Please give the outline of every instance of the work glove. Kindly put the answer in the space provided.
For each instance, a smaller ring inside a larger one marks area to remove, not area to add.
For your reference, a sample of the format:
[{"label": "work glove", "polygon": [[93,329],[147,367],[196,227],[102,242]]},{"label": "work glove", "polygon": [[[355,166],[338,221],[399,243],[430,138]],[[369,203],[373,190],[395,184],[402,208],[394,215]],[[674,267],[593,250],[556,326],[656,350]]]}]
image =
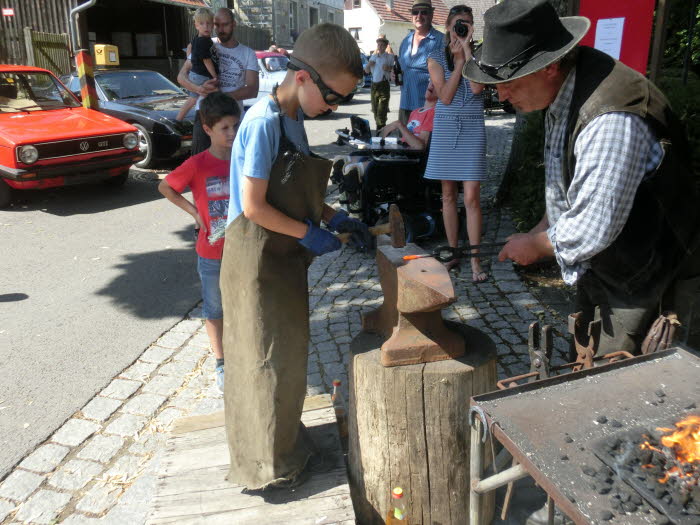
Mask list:
[{"label": "work glove", "polygon": [[370,233],[367,225],[357,219],[350,218],[347,212],[343,210],[339,210],[331,219],[328,223],[329,229],[341,233],[350,233],[351,237],[348,243],[351,247],[361,251],[366,251],[374,248],[374,236]]},{"label": "work glove", "polygon": [[338,238],[327,230],[324,230],[314,225],[309,219],[305,219],[304,221],[309,227],[305,236],[298,241],[300,244],[317,256],[340,249],[342,244]]}]

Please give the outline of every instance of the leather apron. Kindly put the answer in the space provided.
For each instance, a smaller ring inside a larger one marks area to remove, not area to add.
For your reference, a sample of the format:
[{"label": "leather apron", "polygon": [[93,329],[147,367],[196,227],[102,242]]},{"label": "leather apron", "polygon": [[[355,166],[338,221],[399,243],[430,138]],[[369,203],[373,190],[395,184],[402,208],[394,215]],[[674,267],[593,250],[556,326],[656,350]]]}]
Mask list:
[{"label": "leather apron", "polygon": [[[306,391],[309,332],[309,309],[307,271],[313,257],[295,238],[268,230],[254,223],[241,214],[227,227],[220,279],[224,312],[225,395],[225,420],[230,457],[229,481],[252,490],[265,488],[293,480],[304,468],[315,449],[300,420]],[[272,167],[266,196],[268,203],[289,217],[301,221],[307,217],[317,226],[320,222],[331,166],[330,161],[305,155],[285,136],[282,116],[280,112],[281,137],[276,159]]]}]

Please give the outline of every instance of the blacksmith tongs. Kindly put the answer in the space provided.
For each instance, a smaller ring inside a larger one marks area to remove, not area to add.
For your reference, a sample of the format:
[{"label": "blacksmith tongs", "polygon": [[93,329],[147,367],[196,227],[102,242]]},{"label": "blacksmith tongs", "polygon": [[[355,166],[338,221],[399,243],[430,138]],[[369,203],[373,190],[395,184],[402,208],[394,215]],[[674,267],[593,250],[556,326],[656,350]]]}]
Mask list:
[{"label": "blacksmith tongs", "polygon": [[441,246],[434,249],[431,253],[415,255],[408,255],[403,257],[404,260],[410,260],[428,257],[433,257],[439,261],[445,263],[457,259],[469,257],[479,257],[496,256],[500,252],[495,250],[489,251],[481,251],[474,253],[471,251],[476,249],[480,250],[484,248],[495,248],[504,246],[507,242],[494,242],[492,243],[484,243],[477,245],[466,245],[462,247]]}]

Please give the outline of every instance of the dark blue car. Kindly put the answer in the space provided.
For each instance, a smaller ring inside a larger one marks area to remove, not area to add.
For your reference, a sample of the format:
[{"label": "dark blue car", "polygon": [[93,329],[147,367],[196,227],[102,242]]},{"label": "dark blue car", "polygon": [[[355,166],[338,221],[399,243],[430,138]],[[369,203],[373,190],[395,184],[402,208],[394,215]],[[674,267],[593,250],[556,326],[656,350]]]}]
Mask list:
[{"label": "dark blue car", "polygon": [[[145,168],[153,166],[157,161],[180,157],[188,153],[191,148],[194,117],[194,109],[190,110],[182,122],[174,120],[188,97],[181,89],[158,72],[145,70],[104,69],[94,71],[100,112],[113,116],[131,124],[137,128],[139,133],[139,147],[144,158],[134,166]],[[76,72],[62,77],[61,81],[76,95],[80,96],[80,83]]]}]

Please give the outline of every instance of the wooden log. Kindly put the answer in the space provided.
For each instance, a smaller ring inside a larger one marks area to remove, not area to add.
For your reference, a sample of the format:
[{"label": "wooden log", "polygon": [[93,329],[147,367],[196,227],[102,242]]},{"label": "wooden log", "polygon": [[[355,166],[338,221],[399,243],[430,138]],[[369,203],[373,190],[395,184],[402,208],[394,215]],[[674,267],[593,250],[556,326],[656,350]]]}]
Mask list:
[{"label": "wooden log", "polygon": [[[470,427],[467,416],[470,396],[494,390],[497,378],[495,344],[484,334],[468,326],[448,322],[449,328],[457,330],[464,338],[468,354],[458,359],[394,367],[382,367],[380,356],[381,335],[362,333],[355,338],[351,346],[349,420],[349,470],[353,500],[359,524],[383,524],[389,507],[390,489],[400,485],[405,491],[409,522],[413,525],[439,523],[443,525],[468,523],[469,512],[470,478]],[[492,494],[481,497],[483,523],[490,523],[494,503]],[[487,453],[484,465],[489,466],[491,460]]]}]

